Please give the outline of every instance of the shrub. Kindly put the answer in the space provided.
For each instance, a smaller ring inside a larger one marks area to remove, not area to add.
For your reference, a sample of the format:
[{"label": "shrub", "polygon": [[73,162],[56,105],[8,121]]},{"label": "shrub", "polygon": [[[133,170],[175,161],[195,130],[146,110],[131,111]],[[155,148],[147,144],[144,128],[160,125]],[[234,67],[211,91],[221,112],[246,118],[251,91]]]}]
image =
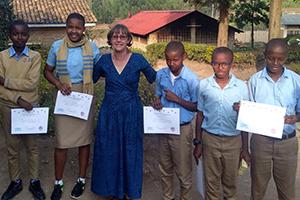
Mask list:
[{"label": "shrub", "polygon": [[[211,55],[215,47],[210,45],[196,44],[188,43],[184,43],[185,48],[189,60],[193,60],[201,62],[205,62],[209,63],[211,60]],[[156,64],[157,60],[160,59],[165,59],[165,54],[164,54],[167,43],[165,42],[161,42],[163,43],[157,43],[151,44],[146,47],[146,57],[151,64]]]},{"label": "shrub", "polygon": [[288,56],[287,63],[300,63],[300,48],[296,48],[289,50]]}]

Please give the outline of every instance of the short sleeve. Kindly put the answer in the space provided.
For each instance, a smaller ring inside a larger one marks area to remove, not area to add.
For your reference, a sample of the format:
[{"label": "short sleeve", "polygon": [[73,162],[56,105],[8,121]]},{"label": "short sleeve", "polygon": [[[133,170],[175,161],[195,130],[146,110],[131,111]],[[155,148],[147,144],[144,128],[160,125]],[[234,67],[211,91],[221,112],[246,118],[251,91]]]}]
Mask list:
[{"label": "short sleeve", "polygon": [[255,97],[254,99],[255,91],[255,84],[254,77],[251,77],[250,80],[249,79],[247,86],[248,84],[248,90],[249,100],[253,102],[255,102]]},{"label": "short sleeve", "polygon": [[191,99],[191,102],[196,102],[198,101],[198,97],[199,83],[199,79],[197,77],[193,77],[191,81],[189,87]]},{"label": "short sleeve", "polygon": [[142,55],[138,54],[140,62],[141,68],[142,71],[149,83],[153,83],[156,79],[156,72],[149,63]]},{"label": "short sleeve", "polygon": [[53,44],[50,49],[48,55],[46,63],[51,67],[55,67],[56,63],[56,55],[55,48],[54,44]]},{"label": "short sleeve", "polygon": [[162,96],[162,92],[161,81],[161,71],[158,71],[156,75],[156,83],[155,96],[160,97]]},{"label": "short sleeve", "polygon": [[295,89],[296,93],[295,97],[296,99],[296,106],[295,110],[296,109],[295,111],[298,113],[300,113],[300,76],[297,75],[296,77],[297,79],[296,83],[297,87],[296,85],[296,91]]},{"label": "short sleeve", "polygon": [[198,85],[199,85],[198,87],[198,91],[197,106],[197,110],[203,112],[204,108],[204,101],[203,90],[204,92],[203,87],[203,81],[200,81]]},{"label": "short sleeve", "polygon": [[95,65],[97,63],[101,56],[100,51],[94,42],[91,42],[91,46],[93,51],[93,55],[94,63]]},{"label": "short sleeve", "polygon": [[103,67],[105,63],[105,60],[106,56],[101,56],[95,65],[93,71],[93,82],[96,83],[102,75],[103,76],[104,76],[104,72]]},{"label": "short sleeve", "polygon": [[242,96],[243,100],[245,100],[249,101],[250,99],[249,95],[249,91],[248,86],[246,82],[243,82],[243,87],[242,91],[243,97]]}]

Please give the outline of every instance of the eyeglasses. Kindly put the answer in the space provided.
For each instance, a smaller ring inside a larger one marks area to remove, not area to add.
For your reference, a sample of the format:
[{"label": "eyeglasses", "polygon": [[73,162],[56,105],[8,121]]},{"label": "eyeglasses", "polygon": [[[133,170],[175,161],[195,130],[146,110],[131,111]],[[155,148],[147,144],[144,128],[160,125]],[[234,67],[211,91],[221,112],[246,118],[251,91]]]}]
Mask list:
[{"label": "eyeglasses", "polygon": [[127,40],[128,37],[124,35],[113,35],[112,38],[112,40],[119,40],[117,39],[123,40],[121,41]]},{"label": "eyeglasses", "polygon": [[229,67],[232,63],[231,62],[227,63],[228,62],[219,63],[215,62],[211,62],[211,65],[214,67]]}]

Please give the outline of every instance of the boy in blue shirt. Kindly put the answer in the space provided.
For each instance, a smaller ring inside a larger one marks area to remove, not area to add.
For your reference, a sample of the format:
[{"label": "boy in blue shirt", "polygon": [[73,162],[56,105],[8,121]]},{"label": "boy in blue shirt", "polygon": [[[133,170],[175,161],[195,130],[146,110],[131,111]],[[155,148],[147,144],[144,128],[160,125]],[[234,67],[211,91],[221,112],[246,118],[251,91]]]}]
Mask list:
[{"label": "boy in blue shirt", "polygon": [[233,109],[234,103],[244,100],[248,100],[248,91],[247,86],[243,81],[236,78],[230,71],[233,61],[233,53],[228,47],[220,47],[215,49],[212,55],[212,67],[214,71],[214,75],[210,77],[200,81],[198,97],[198,111],[196,121],[196,134],[194,154],[196,161],[203,155],[203,162],[205,185],[205,199],[214,200],[219,200],[222,195],[221,188],[221,183],[223,187],[223,199],[237,199],[236,180],[240,159],[244,158],[246,162],[249,162],[248,145],[248,137],[247,133],[240,133],[240,131],[236,130],[237,112]]},{"label": "boy in blue shirt", "polygon": [[178,41],[170,41],[166,47],[165,53],[166,61],[168,67],[162,69],[157,72],[156,87],[156,98],[153,104],[153,107],[158,110],[162,109],[164,107],[175,108],[179,108],[180,112],[180,135],[160,135],[160,159],[159,166],[161,174],[161,178],[163,194],[163,200],[170,200],[175,199],[175,190],[173,181],[174,171],[180,182],[180,200],[191,200],[192,196],[191,192],[192,186],[192,135],[192,122],[197,106],[197,94],[199,81],[197,76],[190,69],[183,65],[183,62],[186,57],[186,53],[183,44]]},{"label": "boy in blue shirt", "polygon": [[251,77],[249,81],[250,97],[251,101],[284,107],[287,109],[286,112],[285,122],[282,139],[277,139],[256,134],[252,135],[250,144],[251,152],[251,199],[256,200],[260,200],[264,197],[272,172],[278,193],[278,199],[295,200],[295,182],[297,166],[298,142],[296,135],[296,128],[295,123],[300,121],[300,76],[287,68],[284,65],[288,55],[288,47],[286,43],[283,39],[273,39],[268,42],[264,53],[266,62],[266,66],[262,71],[258,72]]}]

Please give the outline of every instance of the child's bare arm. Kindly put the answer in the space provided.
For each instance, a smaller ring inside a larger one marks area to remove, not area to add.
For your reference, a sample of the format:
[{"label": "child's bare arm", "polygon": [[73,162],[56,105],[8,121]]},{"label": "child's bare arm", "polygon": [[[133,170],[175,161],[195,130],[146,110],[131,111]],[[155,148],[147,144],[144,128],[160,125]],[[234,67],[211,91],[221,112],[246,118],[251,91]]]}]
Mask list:
[{"label": "child's bare arm", "polygon": [[47,80],[51,83],[64,95],[69,95],[71,92],[71,88],[67,84],[63,83],[53,75],[54,68],[49,66],[47,63],[44,70],[44,75]]},{"label": "child's bare arm", "polygon": [[197,111],[197,103],[195,102],[190,102],[183,99],[177,96],[176,94],[169,90],[164,90],[165,94],[165,98],[169,101],[174,102],[180,105],[186,109],[190,111],[195,112]]}]

